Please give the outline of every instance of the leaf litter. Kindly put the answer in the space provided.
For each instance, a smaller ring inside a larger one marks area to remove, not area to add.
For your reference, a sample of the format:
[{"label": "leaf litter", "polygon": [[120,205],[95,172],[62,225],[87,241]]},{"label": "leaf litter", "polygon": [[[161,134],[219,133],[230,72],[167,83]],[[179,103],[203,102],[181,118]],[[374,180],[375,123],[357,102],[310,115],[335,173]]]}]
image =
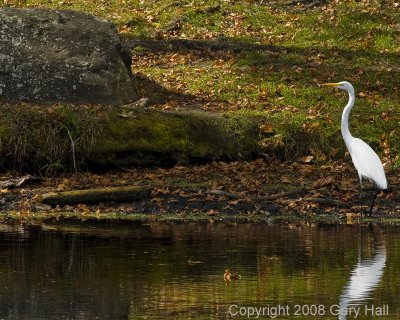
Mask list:
[{"label": "leaf litter", "polygon": [[[259,159],[248,162],[214,162],[199,166],[185,166],[177,165],[171,168],[133,168],[100,174],[88,173],[58,177],[45,177],[19,188],[2,188],[1,211],[18,211],[22,217],[28,217],[38,212],[78,212],[83,215],[90,213],[106,214],[111,213],[136,213],[156,215],[175,214],[182,216],[198,213],[214,217],[230,215],[234,216],[262,217],[295,215],[306,218],[316,218],[322,214],[344,219],[359,217],[361,213],[367,213],[373,193],[372,188],[366,188],[360,196],[358,177],[350,162],[338,161],[323,165],[309,164],[301,161],[288,163],[268,159]],[[40,196],[49,192],[93,188],[123,186],[130,185],[146,185],[152,188],[151,198],[127,203],[110,202],[93,205],[78,204],[59,207],[50,207],[40,203]],[[396,202],[399,192],[396,186],[400,182],[396,175],[391,174],[388,180],[393,189],[388,194],[380,193],[376,205],[375,214],[391,217],[399,215],[400,209]],[[10,178],[5,176],[2,180]]]}]

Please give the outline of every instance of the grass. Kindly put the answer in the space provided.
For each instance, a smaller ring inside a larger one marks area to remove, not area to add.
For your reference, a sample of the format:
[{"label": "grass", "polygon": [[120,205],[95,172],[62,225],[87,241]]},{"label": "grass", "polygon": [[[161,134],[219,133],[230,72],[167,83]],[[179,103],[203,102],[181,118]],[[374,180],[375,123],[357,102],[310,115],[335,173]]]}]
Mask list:
[{"label": "grass", "polygon": [[[225,223],[233,222],[238,223],[267,223],[271,225],[276,224],[288,224],[309,225],[309,222],[327,224],[346,224],[347,222],[339,216],[323,214],[312,217],[305,218],[296,212],[288,213],[283,215],[267,217],[262,214],[258,215],[238,214],[233,215],[227,214],[218,214],[218,216],[213,217],[206,213],[197,213],[175,214],[177,213],[157,214],[125,213],[106,213],[88,212],[84,213],[74,212],[42,212],[25,214],[20,212],[9,211],[5,212],[0,212],[0,222],[5,223],[18,221],[22,224],[27,225],[40,225],[43,223],[51,223],[56,222],[57,226],[54,228],[60,227],[59,222],[78,221],[82,222],[79,228],[86,228],[85,222],[104,222],[127,223],[138,222],[142,223],[161,222],[207,222],[212,223],[216,221],[222,221]],[[400,225],[400,218],[382,217],[380,218],[364,218],[364,223],[374,222],[378,222],[382,224]],[[89,224],[88,228],[93,229]]]},{"label": "grass", "polygon": [[[244,110],[267,113],[275,133],[263,141],[269,152],[291,159],[315,152],[328,155],[333,148],[344,148],[339,132],[341,111],[346,102],[344,93],[318,87],[317,83],[345,80],[353,82],[359,95],[350,119],[350,126],[353,134],[364,139],[395,165],[400,163],[397,155],[400,149],[398,102],[400,98],[400,63],[398,56],[400,49],[400,13],[393,0],[380,5],[375,1],[342,1],[311,9],[287,5],[288,1],[276,1],[271,5],[264,1],[249,0],[237,1],[218,1],[214,0],[192,1],[156,0],[140,1],[60,1],[34,0],[26,2],[25,6],[80,10],[110,19],[115,23],[125,38],[140,38],[163,42],[174,39],[202,40],[212,43],[221,42],[240,48],[236,50],[201,50],[178,48],[165,51],[151,50],[142,45],[133,50],[133,54],[138,56],[133,67],[133,72],[140,72],[168,89],[195,96],[204,102],[213,102],[213,108],[220,110]],[[180,22],[175,30],[165,31],[177,18]]]},{"label": "grass", "polygon": [[[21,172],[26,170],[51,175],[75,169],[81,168],[82,163],[77,161],[81,154],[89,154],[102,129],[97,119],[94,115],[95,110],[67,105],[55,105],[44,110],[40,107],[35,107],[25,104],[16,105],[3,103],[0,106],[0,149],[2,156],[1,165],[8,168]],[[66,162],[71,164],[70,168],[65,167]],[[9,112],[12,107],[13,112]]]},{"label": "grass", "polygon": [[[24,214],[18,212],[9,211],[5,212],[0,212],[0,223],[6,223],[12,221],[18,221],[22,224],[29,225],[37,225],[48,222],[72,221],[93,222],[105,222],[128,223],[135,222],[148,223],[157,221],[162,222],[208,222],[223,221],[224,223],[231,222],[237,222],[266,223],[271,224],[294,223],[302,224],[307,222],[296,213],[279,216],[267,217],[263,214],[257,215],[239,214],[235,215],[223,214],[213,217],[207,213],[165,214],[154,214],[128,213],[102,213],[90,212],[86,213],[70,212],[44,212]],[[323,215],[318,217],[314,217],[314,222],[331,223],[345,223],[340,219],[332,216],[328,217]],[[390,219],[389,222],[398,223],[398,220]]]}]

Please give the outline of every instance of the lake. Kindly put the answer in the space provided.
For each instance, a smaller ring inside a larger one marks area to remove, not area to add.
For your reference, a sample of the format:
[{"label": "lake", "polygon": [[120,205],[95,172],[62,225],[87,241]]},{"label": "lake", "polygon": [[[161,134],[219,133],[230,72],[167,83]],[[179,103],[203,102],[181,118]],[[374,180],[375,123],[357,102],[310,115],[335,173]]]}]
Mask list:
[{"label": "lake", "polygon": [[[400,227],[372,225],[364,226],[310,224],[270,226],[266,224],[222,222],[200,222],[103,223],[95,222],[68,222],[46,223],[30,227],[2,225],[0,231],[0,319],[249,319],[370,319],[374,317],[388,319],[400,319]],[[233,279],[236,271],[241,275],[240,280]],[[226,269],[230,269],[231,279],[227,276]]]}]

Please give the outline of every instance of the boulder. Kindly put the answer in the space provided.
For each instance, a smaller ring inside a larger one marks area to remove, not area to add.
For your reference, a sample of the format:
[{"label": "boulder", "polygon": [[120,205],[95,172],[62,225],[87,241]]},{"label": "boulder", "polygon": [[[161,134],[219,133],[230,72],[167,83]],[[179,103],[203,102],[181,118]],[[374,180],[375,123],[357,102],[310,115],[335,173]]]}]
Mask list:
[{"label": "boulder", "polygon": [[26,101],[44,104],[58,102],[64,102],[80,104],[98,104],[117,105],[124,104],[137,98],[135,80],[130,70],[131,58],[129,51],[123,47],[115,27],[111,22],[81,12],[32,8],[26,9],[2,7],[0,11],[0,98],[12,101]]}]

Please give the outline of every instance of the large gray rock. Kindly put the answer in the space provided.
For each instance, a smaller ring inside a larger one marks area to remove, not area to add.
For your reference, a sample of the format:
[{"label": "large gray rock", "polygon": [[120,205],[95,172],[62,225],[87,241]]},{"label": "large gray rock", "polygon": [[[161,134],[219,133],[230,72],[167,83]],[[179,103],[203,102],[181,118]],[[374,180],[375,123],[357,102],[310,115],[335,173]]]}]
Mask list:
[{"label": "large gray rock", "polygon": [[123,104],[136,99],[135,80],[130,70],[131,60],[129,52],[124,48],[112,23],[106,20],[82,13],[73,11],[57,11],[46,9],[20,9],[2,7],[0,11],[0,97],[14,101],[28,101],[40,103],[67,102],[76,103],[109,104],[114,105]]}]

